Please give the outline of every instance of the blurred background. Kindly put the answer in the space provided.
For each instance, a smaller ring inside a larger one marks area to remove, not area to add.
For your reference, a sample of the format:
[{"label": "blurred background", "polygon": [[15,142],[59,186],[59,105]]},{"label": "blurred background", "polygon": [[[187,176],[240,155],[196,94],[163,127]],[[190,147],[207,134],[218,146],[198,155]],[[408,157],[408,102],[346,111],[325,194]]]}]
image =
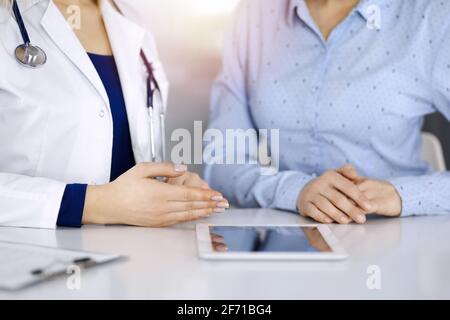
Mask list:
[{"label": "blurred background", "polygon": [[[229,26],[234,12],[240,0],[117,0],[127,15],[136,19],[143,25],[151,30],[156,39],[161,59],[164,64],[171,85],[169,99],[167,124],[168,140],[172,131],[178,128],[184,128],[192,131],[194,121],[201,120],[206,129],[210,90],[213,81],[220,69],[221,63],[221,54],[224,34]],[[448,169],[450,166],[450,126],[448,121],[438,113],[427,118],[424,130],[436,134],[440,139],[445,151]],[[201,166],[192,166],[192,170],[201,172]],[[168,148],[174,145],[168,141]]]},{"label": "blurred background", "polygon": [[[126,13],[138,20],[141,25],[147,26],[155,36],[160,56],[170,82],[170,87],[167,117],[167,140],[170,140],[170,134],[174,129],[185,128],[192,132],[195,120],[203,121],[203,126],[206,130],[211,85],[220,70],[222,49],[224,34],[230,25],[233,14],[240,0],[120,0],[119,2]],[[191,170],[201,172],[201,166],[192,166]],[[169,141],[168,142],[169,149],[174,144]]]}]

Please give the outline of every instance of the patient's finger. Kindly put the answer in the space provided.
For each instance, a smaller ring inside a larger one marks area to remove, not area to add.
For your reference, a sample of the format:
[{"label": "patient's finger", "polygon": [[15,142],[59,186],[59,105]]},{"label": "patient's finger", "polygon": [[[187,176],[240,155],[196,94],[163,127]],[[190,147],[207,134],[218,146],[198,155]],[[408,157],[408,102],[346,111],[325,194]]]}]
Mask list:
[{"label": "patient's finger", "polygon": [[313,219],[318,222],[323,223],[329,224],[333,223],[333,219],[332,219],[318,209],[313,203],[309,202],[305,205],[305,212],[302,214]]},{"label": "patient's finger", "polygon": [[354,181],[361,178],[358,174],[356,170],[352,165],[349,164],[337,169],[336,171],[344,176],[349,179],[353,181]]},{"label": "patient's finger", "polygon": [[348,197],[354,200],[362,209],[366,210],[370,210],[370,203],[363,193],[356,184],[339,174],[335,172],[334,180],[333,178],[332,182],[332,186],[344,194]]},{"label": "patient's finger", "polygon": [[313,203],[320,211],[324,213],[335,221],[341,224],[347,224],[349,223],[353,220],[343,212],[337,208],[326,198],[324,196],[318,195],[313,199]]},{"label": "patient's finger", "polygon": [[337,190],[332,188],[328,188],[323,190],[321,194],[326,198],[338,209],[349,216],[354,221],[361,224],[366,222],[365,212],[358,207],[355,202],[348,198],[343,194]]}]

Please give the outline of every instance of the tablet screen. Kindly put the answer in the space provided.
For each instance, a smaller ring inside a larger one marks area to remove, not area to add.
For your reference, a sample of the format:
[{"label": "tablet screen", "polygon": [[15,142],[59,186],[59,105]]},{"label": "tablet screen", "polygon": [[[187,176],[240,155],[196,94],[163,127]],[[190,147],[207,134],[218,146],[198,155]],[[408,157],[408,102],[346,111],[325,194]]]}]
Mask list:
[{"label": "tablet screen", "polygon": [[267,227],[211,226],[209,229],[213,248],[215,252],[293,252],[331,252],[330,248],[317,227]]}]

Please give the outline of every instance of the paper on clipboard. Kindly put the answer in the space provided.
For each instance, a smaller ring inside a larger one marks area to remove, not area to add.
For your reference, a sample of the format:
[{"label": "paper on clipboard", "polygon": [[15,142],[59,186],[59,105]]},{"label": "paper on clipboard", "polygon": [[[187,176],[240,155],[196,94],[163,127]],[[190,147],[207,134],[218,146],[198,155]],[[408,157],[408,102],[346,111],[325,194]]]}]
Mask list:
[{"label": "paper on clipboard", "polygon": [[18,290],[23,288],[49,279],[59,275],[67,274],[68,268],[75,266],[86,268],[110,262],[122,258],[119,255],[87,252],[61,249],[10,242],[0,241],[0,290]]}]

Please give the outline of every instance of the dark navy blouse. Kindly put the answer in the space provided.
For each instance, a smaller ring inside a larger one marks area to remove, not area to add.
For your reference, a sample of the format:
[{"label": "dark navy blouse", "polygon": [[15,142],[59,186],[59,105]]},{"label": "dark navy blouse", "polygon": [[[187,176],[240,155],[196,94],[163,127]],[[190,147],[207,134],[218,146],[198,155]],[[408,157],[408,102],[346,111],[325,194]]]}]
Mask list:
[{"label": "dark navy blouse", "polygon": [[[113,56],[106,56],[89,53],[89,56],[99,75],[108,94],[113,121],[113,143],[111,173],[111,182],[130,169],[135,165],[135,161],[132,146],[128,120],[124,98],[117,67]],[[59,213],[57,224],[58,226],[73,227],[81,227],[86,193],[87,185],[83,184],[70,184],[66,186]]]}]

